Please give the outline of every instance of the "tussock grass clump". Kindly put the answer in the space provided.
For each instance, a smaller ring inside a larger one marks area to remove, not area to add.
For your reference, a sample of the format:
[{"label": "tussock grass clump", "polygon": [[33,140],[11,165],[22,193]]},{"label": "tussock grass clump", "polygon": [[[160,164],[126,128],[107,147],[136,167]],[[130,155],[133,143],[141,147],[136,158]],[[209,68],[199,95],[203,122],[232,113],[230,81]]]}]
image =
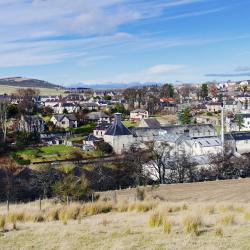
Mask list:
[{"label": "tussock grass clump", "polygon": [[202,221],[200,216],[198,215],[186,215],[182,218],[182,222],[183,228],[185,233],[190,234],[194,234],[198,235],[198,230],[201,225],[202,225]]},{"label": "tussock grass clump", "polygon": [[148,223],[150,227],[160,227],[158,226],[162,225],[163,221],[163,217],[162,214],[159,213],[159,212],[155,212],[151,214],[149,218]]},{"label": "tussock grass clump", "polygon": [[76,220],[79,214],[80,210],[80,206],[76,204],[72,204],[72,205],[67,206],[62,209],[65,209],[65,214],[68,220],[69,219]]},{"label": "tussock grass clump", "polygon": [[222,228],[220,227],[219,227],[215,229],[214,234],[216,236],[222,237],[224,234],[224,232]]},{"label": "tussock grass clump", "polygon": [[6,220],[5,216],[1,215],[0,216],[0,228],[3,232],[4,231],[6,223]]},{"label": "tussock grass clump", "polygon": [[223,225],[233,225],[231,224],[235,223],[235,215],[231,213],[230,213],[223,215],[218,219],[217,223]]},{"label": "tussock grass clump", "polygon": [[163,219],[163,232],[167,234],[170,234],[172,230],[172,223],[169,219],[169,217],[168,219],[167,217]]},{"label": "tussock grass clump", "polygon": [[206,209],[204,209],[207,214],[211,214],[210,215],[215,213],[215,206],[213,205],[209,205],[204,208]]},{"label": "tussock grass clump", "polygon": [[116,206],[116,210],[119,212],[127,212],[129,209],[129,207],[131,212],[132,211],[134,210],[134,207],[131,207],[130,206],[127,201],[126,203],[125,201],[123,202],[119,202]]},{"label": "tussock grass clump", "polygon": [[219,212],[224,213],[232,211],[234,211],[234,208],[232,204],[223,204],[219,206],[218,209]]},{"label": "tussock grass clump", "polygon": [[181,209],[183,210],[187,210],[188,208],[188,204],[184,203],[183,205],[182,203]]},{"label": "tussock grass clump", "polygon": [[17,221],[24,221],[25,219],[25,214],[23,213],[9,213],[6,218],[7,223],[11,223],[13,226],[13,230],[16,230],[17,228]]},{"label": "tussock grass clump", "polygon": [[136,208],[136,203],[130,203],[128,209],[129,212],[134,211]]},{"label": "tussock grass clump", "polygon": [[102,213],[106,213],[111,212],[113,208],[113,204],[112,203],[104,202],[100,202],[96,203],[87,203],[81,206],[80,213],[84,215],[94,215]]},{"label": "tussock grass clump", "polygon": [[244,213],[245,211],[245,207],[241,206],[236,206],[235,208],[234,206],[234,211],[240,213]]},{"label": "tussock grass clump", "polygon": [[157,206],[157,203],[149,202],[150,201],[146,201],[142,202],[136,203],[136,211],[139,212],[145,212],[149,211],[153,209]]},{"label": "tussock grass clump", "polygon": [[61,209],[59,212],[58,216],[60,221],[62,221],[64,225],[67,225],[68,219],[67,214],[65,209]]},{"label": "tussock grass clump", "polygon": [[[167,212],[170,213],[178,212],[182,210],[182,206],[181,205],[177,205],[171,204],[167,206],[166,209]],[[183,207],[186,208],[186,206]]]},{"label": "tussock grass clump", "polygon": [[40,212],[38,212],[31,215],[31,221],[36,222],[44,222],[45,220],[44,213]]},{"label": "tussock grass clump", "polygon": [[47,221],[55,221],[59,220],[59,213],[60,209],[58,208],[50,208],[52,209],[47,209],[45,212],[45,217]]},{"label": "tussock grass clump", "polygon": [[250,212],[248,211],[249,212],[245,212],[244,217],[244,218],[246,221],[250,221]]}]

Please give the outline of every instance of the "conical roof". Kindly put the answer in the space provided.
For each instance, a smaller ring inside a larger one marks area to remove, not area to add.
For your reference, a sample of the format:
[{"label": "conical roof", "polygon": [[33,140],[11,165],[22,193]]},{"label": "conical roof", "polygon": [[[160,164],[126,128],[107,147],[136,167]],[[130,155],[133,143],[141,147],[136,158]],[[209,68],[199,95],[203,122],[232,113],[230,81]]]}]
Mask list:
[{"label": "conical roof", "polygon": [[121,121],[121,115],[120,113],[116,113],[115,116],[115,120],[113,124],[113,125],[110,126],[107,130],[105,134],[106,135],[118,136],[125,135],[130,135],[132,134],[128,128],[126,127],[125,126]]}]

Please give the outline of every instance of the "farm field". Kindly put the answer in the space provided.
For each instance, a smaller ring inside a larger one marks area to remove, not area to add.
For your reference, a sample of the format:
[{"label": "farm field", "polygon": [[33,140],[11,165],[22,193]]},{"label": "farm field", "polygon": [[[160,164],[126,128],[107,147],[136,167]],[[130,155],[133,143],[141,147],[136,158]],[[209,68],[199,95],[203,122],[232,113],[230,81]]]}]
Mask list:
[{"label": "farm field", "polygon": [[[190,184],[164,185],[157,187],[144,187],[145,195],[145,201],[130,200],[137,193],[134,189],[117,191],[117,204],[108,196],[111,192],[102,193],[99,200],[94,203],[73,203],[65,205],[49,200],[42,201],[42,211],[39,210],[39,201],[25,204],[11,205],[8,215],[6,209],[6,204],[0,205],[0,249],[121,249],[191,249],[214,249],[250,249],[250,211],[249,188],[250,179],[237,180]],[[153,197],[156,193],[159,197]],[[204,197],[205,193],[209,197]]]},{"label": "farm field", "polygon": [[[38,89],[41,95],[64,95],[64,90],[62,90],[54,88],[32,88],[34,89]],[[17,89],[21,89],[23,87],[8,86],[4,85],[0,85],[0,94],[11,94],[15,92],[16,92]]]}]

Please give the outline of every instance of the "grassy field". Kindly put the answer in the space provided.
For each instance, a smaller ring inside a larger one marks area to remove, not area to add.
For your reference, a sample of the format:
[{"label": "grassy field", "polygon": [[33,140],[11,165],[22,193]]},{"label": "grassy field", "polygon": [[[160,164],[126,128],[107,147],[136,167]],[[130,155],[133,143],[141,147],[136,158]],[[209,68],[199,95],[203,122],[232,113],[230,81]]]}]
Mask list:
[{"label": "grassy field", "polygon": [[[64,95],[64,90],[57,89],[53,88],[32,88],[35,89],[39,90],[40,94],[43,95]],[[21,88],[22,87],[18,87],[10,86],[0,85],[0,94],[11,94],[16,92],[16,90]]]},{"label": "grassy field", "polygon": [[74,154],[75,152],[79,153],[84,157],[93,157],[98,156],[98,152],[94,151],[85,152],[81,150],[78,148],[62,145],[54,145],[50,146],[46,146],[37,148],[30,148],[22,150],[17,151],[16,154],[21,157],[25,160],[30,160],[31,163],[47,161],[54,160],[68,160],[73,159],[75,158]]},{"label": "grassy field", "polygon": [[[6,204],[0,205],[0,249],[151,249],[200,249],[204,250],[219,249],[250,249],[250,216],[249,189],[250,179],[226,181],[192,184],[167,185],[156,187],[144,187],[146,197],[144,201],[129,200],[136,195],[135,189],[126,190],[117,192],[117,203],[113,202],[107,195],[112,192],[106,192],[101,195],[101,200],[95,203],[73,203],[66,205],[46,200],[42,201],[42,211],[39,210],[39,201],[26,204],[11,205],[8,214],[6,210]],[[125,201],[123,191],[127,195]],[[152,197],[156,193],[159,197]],[[193,193],[189,193],[192,189]]]}]

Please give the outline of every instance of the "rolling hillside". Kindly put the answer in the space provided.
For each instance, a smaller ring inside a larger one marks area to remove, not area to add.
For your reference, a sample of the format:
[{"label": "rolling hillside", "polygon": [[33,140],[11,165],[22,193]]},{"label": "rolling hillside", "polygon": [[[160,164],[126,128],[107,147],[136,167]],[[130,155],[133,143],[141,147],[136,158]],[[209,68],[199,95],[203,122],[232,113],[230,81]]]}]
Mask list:
[{"label": "rolling hillside", "polygon": [[42,88],[56,88],[60,87],[60,86],[41,80],[29,78],[19,77],[13,77],[9,78],[4,78],[0,79],[0,85],[5,86],[21,87],[25,87]]}]

